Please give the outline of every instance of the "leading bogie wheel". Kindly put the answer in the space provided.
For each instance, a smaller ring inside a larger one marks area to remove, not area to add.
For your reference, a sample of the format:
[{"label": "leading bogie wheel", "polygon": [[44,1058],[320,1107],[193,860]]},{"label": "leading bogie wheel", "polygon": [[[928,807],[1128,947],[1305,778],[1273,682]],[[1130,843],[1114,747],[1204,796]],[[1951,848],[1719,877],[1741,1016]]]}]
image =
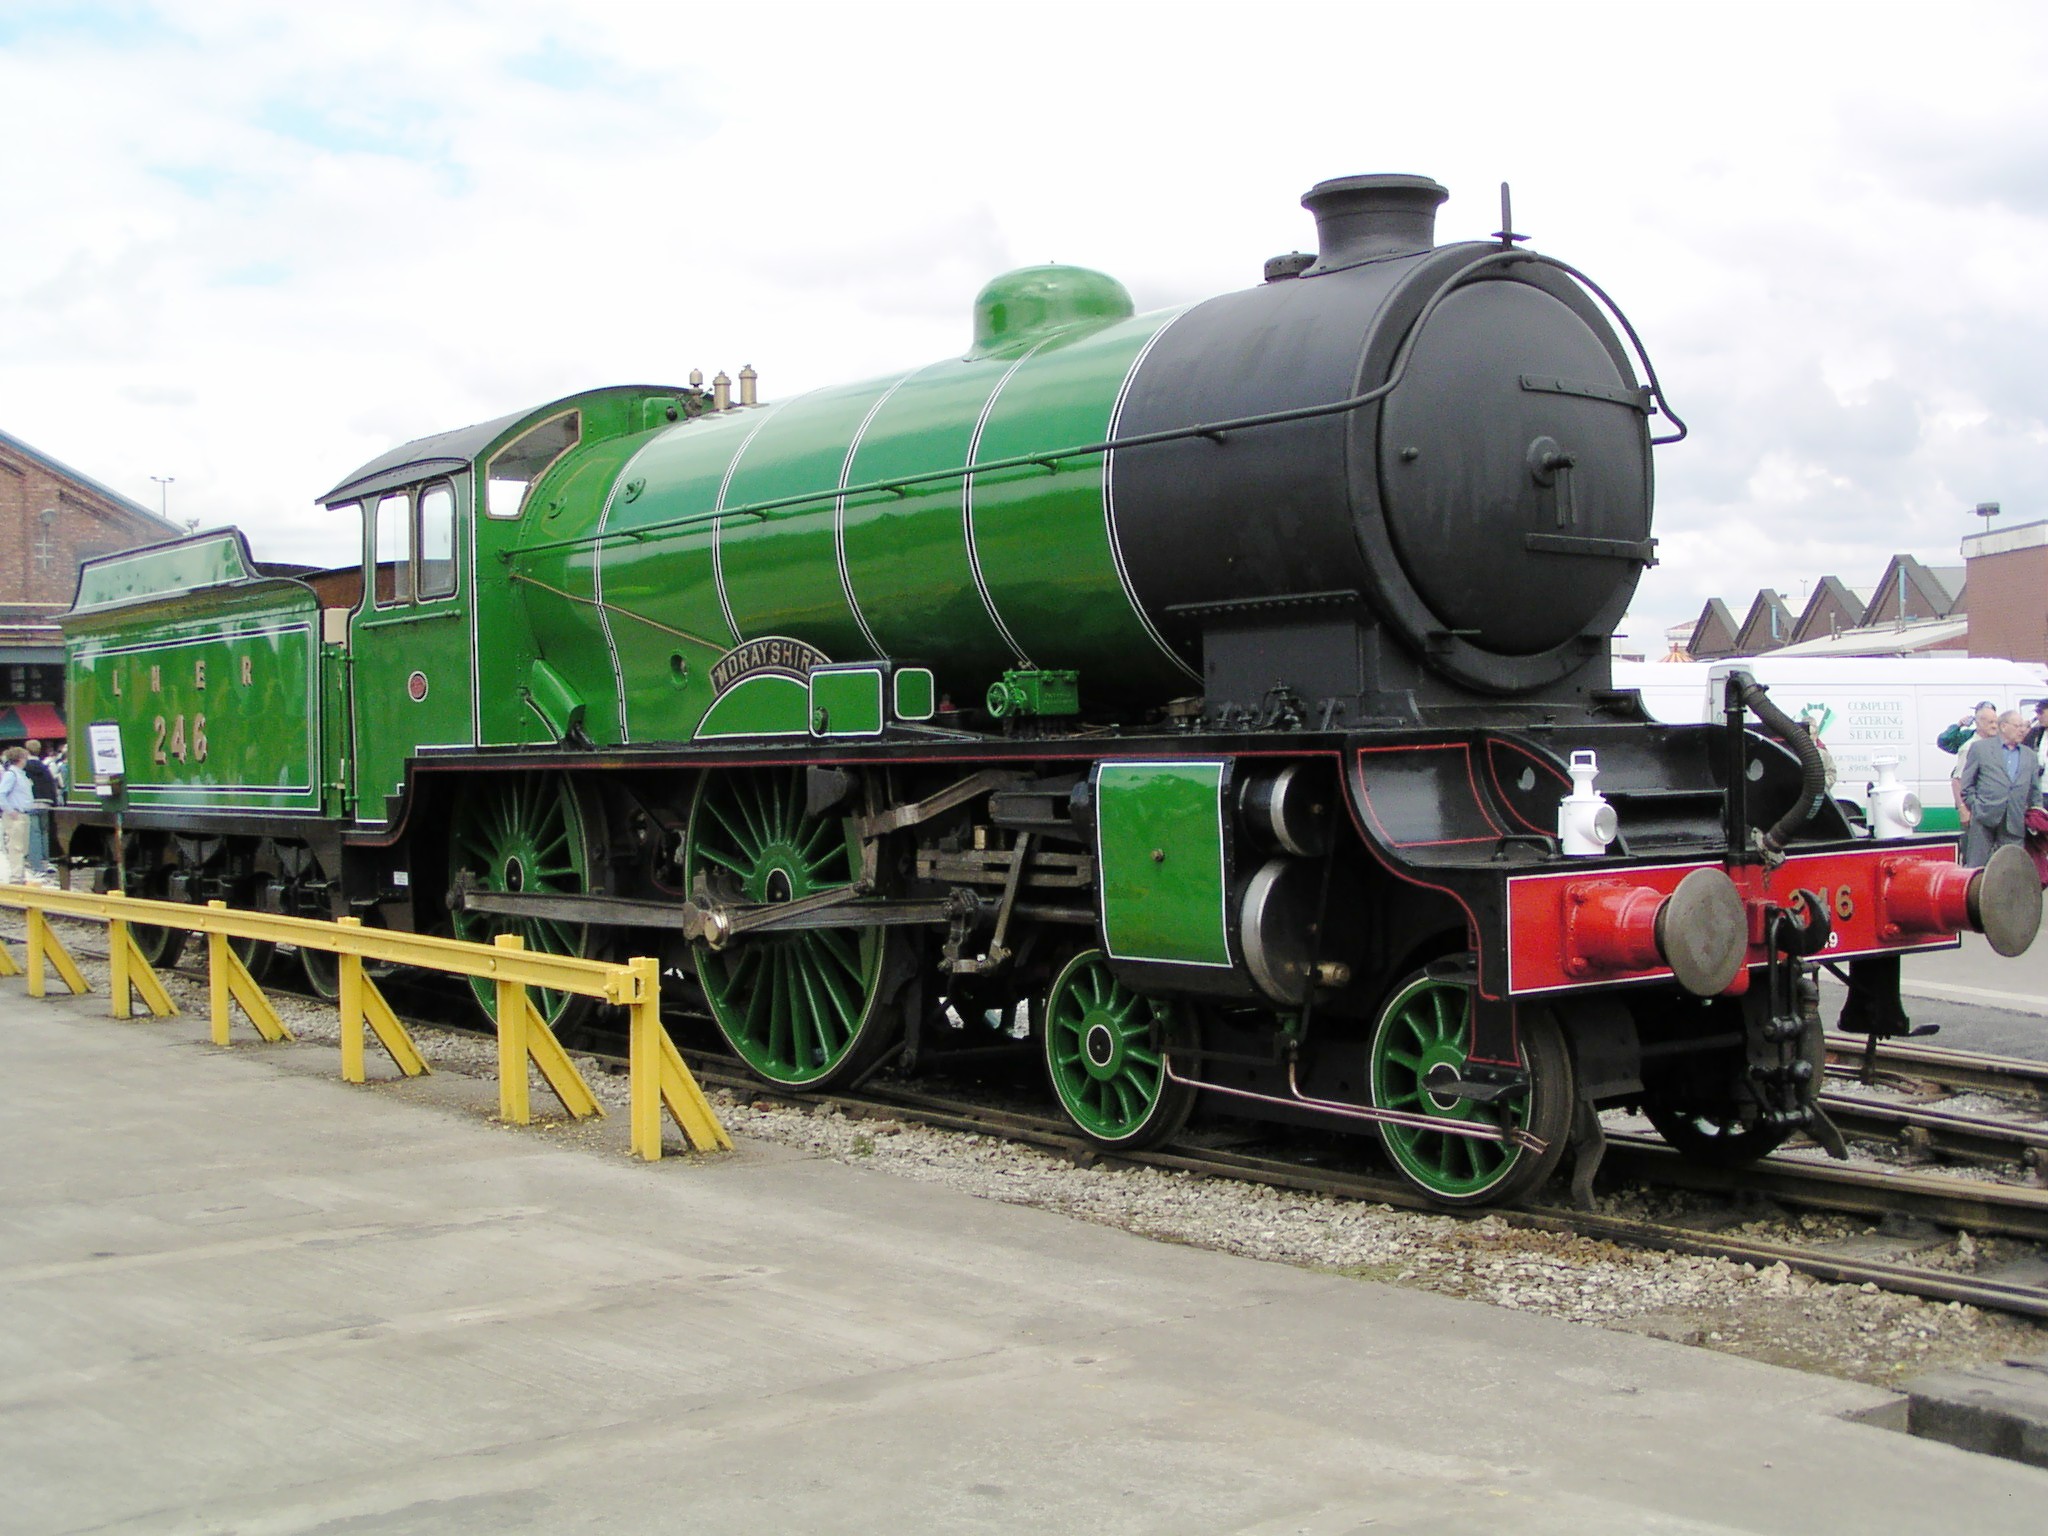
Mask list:
[{"label": "leading bogie wheel", "polygon": [[[467,872],[480,890],[502,893],[593,894],[603,891],[605,868],[601,809],[594,795],[579,791],[568,775],[540,772],[492,775],[466,787],[457,799],[449,822],[450,877]],[[461,910],[452,914],[456,937],[488,945],[500,934],[519,934],[528,950],[599,959],[605,933],[594,926],[550,917],[509,916]],[[595,998],[533,987],[527,994],[536,1011],[557,1033],[581,1023],[598,1006]],[[496,988],[490,978],[473,978],[470,987],[487,1017],[496,1018]]]},{"label": "leading bogie wheel", "polygon": [[[1554,1017],[1544,1009],[1524,1009],[1518,1027],[1518,1062],[1528,1075],[1526,1090],[1488,1104],[1431,1090],[1430,1076],[1463,1078],[1471,1045],[1469,989],[1417,973],[1398,985],[1380,1012],[1370,1047],[1371,1102],[1375,1107],[1424,1116],[1441,1126],[1382,1123],[1379,1130],[1383,1146],[1399,1172],[1435,1202],[1456,1207],[1509,1201],[1543,1184],[1562,1159],[1574,1105],[1573,1073],[1568,1049]],[[1463,1127],[1519,1132],[1540,1144],[1457,1134]]]},{"label": "leading bogie wheel", "polygon": [[[740,934],[718,947],[702,941],[692,945],[696,970],[715,1023],[732,1049],[763,1079],[784,1086],[823,1091],[853,1081],[866,1072],[901,1035],[891,1000],[902,979],[900,929],[872,926],[808,928]],[[704,776],[692,805],[685,855],[686,878],[693,897],[700,889],[716,903],[750,907],[790,903],[853,884],[860,868],[859,841],[845,817],[807,810],[805,775],[801,768],[714,770]]]},{"label": "leading bogie wheel", "polygon": [[1189,1043],[1191,1026],[1175,1001],[1142,997],[1117,980],[1103,951],[1092,948],[1073,957],[1054,980],[1044,1002],[1043,1043],[1050,1082],[1066,1115],[1088,1140],[1107,1149],[1131,1150],[1159,1145],[1180,1133],[1192,1108],[1197,1089],[1168,1072],[1168,1050]]},{"label": "leading bogie wheel", "polygon": [[1758,1160],[1776,1149],[1790,1136],[1792,1127],[1769,1124],[1760,1120],[1745,1122],[1733,1114],[1690,1110],[1652,1099],[1644,1102],[1643,1113],[1663,1140],[1689,1159],[1708,1167],[1736,1168]]}]

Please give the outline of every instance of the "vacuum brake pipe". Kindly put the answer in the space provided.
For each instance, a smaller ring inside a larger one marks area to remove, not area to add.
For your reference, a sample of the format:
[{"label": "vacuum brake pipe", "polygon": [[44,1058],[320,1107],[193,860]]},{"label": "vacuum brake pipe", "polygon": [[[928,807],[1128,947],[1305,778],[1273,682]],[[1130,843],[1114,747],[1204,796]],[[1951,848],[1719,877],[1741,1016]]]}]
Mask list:
[{"label": "vacuum brake pipe", "polygon": [[1820,750],[1805,723],[1791,718],[1768,699],[1767,689],[1746,672],[1738,670],[1728,673],[1729,681],[1736,686],[1742,703],[1798,754],[1802,770],[1801,798],[1761,837],[1765,853],[1776,856],[1784,851],[1794,833],[1816,815],[1827,798],[1825,767]]}]

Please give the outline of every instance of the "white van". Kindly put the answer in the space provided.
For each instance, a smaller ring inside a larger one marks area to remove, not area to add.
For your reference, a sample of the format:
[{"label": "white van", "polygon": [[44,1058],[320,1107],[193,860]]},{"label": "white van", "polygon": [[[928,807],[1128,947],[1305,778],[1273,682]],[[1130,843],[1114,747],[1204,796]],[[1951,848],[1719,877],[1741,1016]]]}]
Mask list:
[{"label": "white van", "polygon": [[1721,719],[1722,680],[1730,670],[1746,670],[1770,690],[1774,702],[1794,718],[1805,717],[1836,761],[1836,796],[1865,806],[1877,756],[1897,757],[1899,780],[1918,794],[1925,808],[1924,831],[1956,830],[1958,823],[1948,779],[1956,759],[1935,745],[1943,728],[1969,715],[1977,702],[1989,700],[2002,710],[2025,707],[2048,694],[2048,668],[1995,658],[1822,658],[1761,656],[1704,663],[1615,663],[1615,687],[1638,689],[1652,717],[1677,724]]}]

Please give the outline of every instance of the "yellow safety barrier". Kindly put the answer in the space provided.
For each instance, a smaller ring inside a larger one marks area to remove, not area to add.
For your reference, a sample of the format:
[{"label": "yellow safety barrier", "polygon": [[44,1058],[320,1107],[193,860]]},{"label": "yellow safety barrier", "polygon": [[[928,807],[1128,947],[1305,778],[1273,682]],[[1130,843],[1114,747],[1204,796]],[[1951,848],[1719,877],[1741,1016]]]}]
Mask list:
[{"label": "yellow safety barrier", "polygon": [[[335,954],[339,958],[342,1076],[351,1083],[365,1082],[365,1025],[406,1077],[430,1071],[406,1029],[363,966],[370,960],[489,980],[496,986],[501,1118],[524,1125],[531,1120],[527,1066],[531,1061],[572,1118],[603,1114],[603,1108],[528,996],[530,987],[594,997],[629,1010],[633,1153],[650,1161],[662,1157],[661,1111],[665,1106],[693,1149],[730,1150],[732,1143],[659,1021],[659,967],[653,958],[608,963],[525,949],[519,936],[503,935],[492,945],[364,926],[353,917],[330,922],[239,910],[214,900],[205,906],[23,886],[0,886],[0,905],[26,911],[28,995],[45,996],[45,966],[53,966],[74,996],[91,989],[47,921],[49,913],[106,922],[109,936],[111,1005],[116,1018],[132,1017],[135,993],[155,1018],[176,1014],[176,1005],[132,937],[133,924],[190,930],[208,936],[212,1039],[226,1046],[235,1004],[268,1042],[292,1039],[260,987],[227,943],[231,937],[286,944]],[[4,943],[0,943],[0,977],[24,973]]]}]

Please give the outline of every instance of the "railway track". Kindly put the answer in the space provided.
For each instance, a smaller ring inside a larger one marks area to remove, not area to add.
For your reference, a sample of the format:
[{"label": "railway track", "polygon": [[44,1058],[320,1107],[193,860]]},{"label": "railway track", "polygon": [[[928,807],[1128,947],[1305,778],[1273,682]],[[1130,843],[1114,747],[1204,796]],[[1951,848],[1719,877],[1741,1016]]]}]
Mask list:
[{"label": "railway track", "polygon": [[[905,1119],[937,1128],[1004,1137],[1085,1163],[1146,1167],[1261,1183],[1293,1192],[1363,1201],[1411,1211],[1442,1212],[1392,1175],[1309,1166],[1298,1160],[1233,1149],[1176,1144],[1150,1152],[1100,1154],[1059,1119],[893,1085],[870,1085],[856,1094],[812,1096],[780,1093],[702,1053],[685,1053],[701,1082],[753,1097],[838,1109],[853,1116]],[[1778,1157],[1739,1171],[1699,1169],[1649,1137],[1612,1139],[1609,1156],[1645,1181],[1736,1194],[1756,1193],[1750,1175],[1765,1172],[1773,1198],[1819,1210],[1885,1217],[1905,1214],[1961,1230],[2002,1233],[2048,1243],[2048,1192],[1962,1181],[1877,1175],[1845,1178],[1837,1165],[1814,1165]],[[1968,1274],[1818,1246],[1780,1243],[1683,1226],[1539,1204],[1482,1211],[1523,1230],[1601,1238],[1626,1246],[1788,1268],[1836,1283],[1877,1285],[1880,1289],[2048,1319],[2048,1282]],[[1908,1190],[1898,1206],[1883,1203],[1882,1194],[1893,1186]]]},{"label": "railway track", "polygon": [[[1895,1223],[1901,1219],[2040,1246],[2041,1255],[2022,1259],[2012,1274],[1966,1274],[1836,1245],[1781,1243],[1674,1222],[1651,1221],[1545,1204],[1474,1211],[1525,1230],[1598,1238],[1630,1247],[1786,1267],[1820,1278],[2048,1320],[2048,1189],[1941,1172],[1829,1162],[1801,1152],[1781,1153],[1733,1170],[1690,1162],[1652,1136],[1610,1131],[1601,1182],[1611,1186],[1615,1179]],[[854,1092],[807,1094],[779,1090],[744,1072],[732,1058],[685,1048],[684,1056],[704,1086],[815,1110],[834,1108],[850,1116],[908,1121],[933,1128],[1013,1140],[1084,1165],[1147,1167],[1259,1183],[1294,1192],[1441,1214],[1441,1210],[1392,1174],[1351,1166],[1322,1166],[1275,1153],[1187,1140],[1154,1151],[1105,1154],[1077,1135],[1064,1119],[965,1093],[874,1079]],[[1922,1145],[1972,1160],[2038,1166],[2048,1147],[2048,1125],[1961,1115],[1924,1103],[1897,1103],[1830,1088],[1823,1101],[1846,1134]],[[1874,1057],[1885,1083],[1997,1094],[2035,1103],[2048,1094],[2048,1064],[1883,1041]],[[1850,1076],[1862,1070],[1865,1042],[1843,1037],[1829,1041],[1833,1075]],[[614,1072],[624,1068],[623,1057],[601,1051],[573,1052]],[[439,1017],[407,1021],[467,1033],[481,1032]],[[173,973],[204,985],[204,969],[177,967]],[[73,944],[75,956],[105,960],[105,952]],[[409,1002],[430,1004],[436,995],[422,987]]]}]

